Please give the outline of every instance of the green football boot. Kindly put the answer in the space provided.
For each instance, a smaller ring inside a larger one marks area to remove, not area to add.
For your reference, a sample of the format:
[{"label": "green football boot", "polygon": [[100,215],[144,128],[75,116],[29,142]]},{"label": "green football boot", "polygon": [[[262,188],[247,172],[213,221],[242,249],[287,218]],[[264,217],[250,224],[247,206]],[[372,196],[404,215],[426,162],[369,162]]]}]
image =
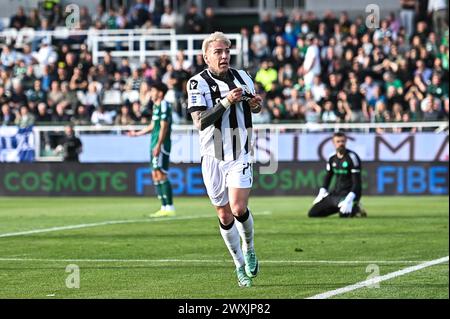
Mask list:
[{"label": "green football boot", "polygon": [[239,268],[236,268],[236,270],[238,281],[238,285],[241,287],[250,287],[252,286],[252,282],[251,278],[248,277],[246,273],[244,265]]},{"label": "green football boot", "polygon": [[256,277],[259,270],[259,264],[254,249],[250,249],[244,256],[245,260],[245,271],[248,277],[252,278]]}]

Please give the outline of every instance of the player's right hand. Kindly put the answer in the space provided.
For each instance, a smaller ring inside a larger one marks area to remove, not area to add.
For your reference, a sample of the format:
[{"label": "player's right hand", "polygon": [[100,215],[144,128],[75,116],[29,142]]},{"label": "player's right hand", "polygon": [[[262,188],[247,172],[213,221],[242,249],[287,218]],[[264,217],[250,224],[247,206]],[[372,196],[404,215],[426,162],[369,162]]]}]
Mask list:
[{"label": "player's right hand", "polygon": [[230,102],[232,104],[236,103],[240,101],[241,101],[243,93],[243,89],[239,87],[232,90],[228,93],[227,98]]},{"label": "player's right hand", "polygon": [[249,104],[252,109],[255,108],[261,107],[262,104],[262,100],[261,96],[257,95],[254,95],[256,96],[251,99],[250,98]]},{"label": "player's right hand", "polygon": [[127,131],[127,136],[133,137],[136,136],[136,132],[134,131],[129,131],[128,133]]},{"label": "player's right hand", "polygon": [[314,205],[321,201],[321,200],[327,196],[328,196],[328,193],[326,189],[324,188],[320,188],[319,193],[315,199],[314,198],[313,205]]}]

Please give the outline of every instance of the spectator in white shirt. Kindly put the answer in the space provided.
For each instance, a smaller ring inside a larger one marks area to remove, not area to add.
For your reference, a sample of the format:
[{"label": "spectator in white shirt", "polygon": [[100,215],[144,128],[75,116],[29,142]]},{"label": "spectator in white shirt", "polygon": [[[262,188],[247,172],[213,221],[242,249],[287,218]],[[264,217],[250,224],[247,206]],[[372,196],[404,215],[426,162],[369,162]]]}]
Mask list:
[{"label": "spectator in white shirt", "polygon": [[266,57],[269,53],[268,40],[269,40],[267,34],[262,31],[261,32],[261,28],[258,24],[253,27],[253,34],[251,37],[251,42],[250,47],[254,57],[260,61],[261,60]]},{"label": "spectator in white shirt", "polygon": [[312,34],[307,35],[307,41],[309,44],[304,60],[302,73],[304,74],[305,84],[306,88],[310,88],[313,83],[314,78],[316,75],[320,75],[321,71],[320,58],[320,53],[318,45],[318,39]]},{"label": "spectator in white shirt", "polygon": [[97,91],[97,82],[92,82],[90,83],[89,83],[87,92],[81,97],[80,102],[84,105],[98,107],[99,105],[99,95]]},{"label": "spectator in white shirt", "polygon": [[332,101],[329,100],[325,102],[323,107],[324,109],[321,116],[321,121],[324,123],[334,123],[338,121],[338,118],[334,109],[334,106]]},{"label": "spectator in white shirt", "polygon": [[55,63],[57,60],[57,54],[54,50],[50,44],[50,40],[46,38],[44,38],[41,43],[41,47],[37,53],[35,53],[34,57],[38,62],[39,64],[43,65],[47,65]]},{"label": "spectator in white shirt", "polygon": [[426,96],[426,98],[422,100],[421,105],[421,111],[424,113],[431,112],[435,110],[437,111],[435,112],[440,112],[441,108],[441,103],[440,99],[435,97],[430,93]]},{"label": "spectator in white shirt", "polygon": [[113,111],[106,111],[102,105],[101,105],[92,113],[91,120],[92,124],[99,126],[106,125],[112,125],[114,122],[114,118],[117,112]]},{"label": "spectator in white shirt", "polygon": [[6,67],[13,67],[13,66],[19,57],[18,53],[14,50],[12,46],[7,45],[3,45],[1,56],[0,55],[1,64]]},{"label": "spectator in white shirt", "polygon": [[21,59],[23,59],[26,65],[30,65],[34,63],[35,61],[32,54],[31,45],[29,44],[25,44],[23,47],[23,51],[21,55]]},{"label": "spectator in white shirt", "polygon": [[320,75],[316,75],[315,77],[314,75],[313,83],[311,86],[311,92],[315,101],[318,102],[325,96],[325,91],[326,87],[324,83],[321,80]]},{"label": "spectator in white shirt", "polygon": [[319,123],[321,114],[321,108],[314,100],[311,91],[307,90],[305,93],[305,118],[307,123]]},{"label": "spectator in white shirt", "polygon": [[192,63],[188,60],[185,59],[184,51],[180,50],[179,50],[176,55],[175,61],[174,62],[174,66],[175,70],[183,70],[189,73],[192,66]]},{"label": "spectator in white shirt", "polygon": [[166,6],[164,10],[164,12],[161,17],[160,26],[162,28],[166,28],[170,29],[175,28],[176,24],[176,15],[175,13],[170,6]]}]

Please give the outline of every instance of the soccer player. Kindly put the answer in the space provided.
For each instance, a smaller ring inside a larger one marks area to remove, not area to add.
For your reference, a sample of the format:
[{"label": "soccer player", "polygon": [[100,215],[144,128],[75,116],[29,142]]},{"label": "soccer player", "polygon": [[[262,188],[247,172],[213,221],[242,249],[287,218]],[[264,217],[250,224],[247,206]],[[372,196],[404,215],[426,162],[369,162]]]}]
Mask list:
[{"label": "soccer player", "polygon": [[140,136],[151,132],[151,156],[152,178],[156,189],[156,193],[161,202],[161,209],[155,213],[150,215],[152,217],[175,216],[175,210],[173,202],[172,187],[167,175],[169,167],[169,161],[171,146],[171,134],[172,114],[171,105],[163,99],[168,89],[166,85],[162,83],[156,83],[151,86],[150,97],[153,103],[152,121],[147,127],[139,131],[132,131],[127,134],[130,136]]},{"label": "soccer player", "polygon": [[[309,217],[325,217],[339,212],[339,217],[366,217],[367,213],[362,208],[359,202],[361,197],[361,162],[359,156],[354,152],[346,148],[346,144],[347,138],[345,134],[341,132],[337,132],[333,136],[332,140],[337,153],[331,155],[326,166],[327,173],[325,177],[323,188],[320,188],[319,193],[313,202],[313,206],[308,213]],[[330,193],[328,190],[333,175],[336,175],[336,183],[334,188]]]},{"label": "soccer player", "polygon": [[252,215],[248,207],[248,201],[253,181],[252,176],[251,150],[252,146],[252,113],[260,112],[262,104],[262,98],[255,94],[254,83],[246,71],[230,68],[230,52],[231,42],[222,32],[216,32],[208,36],[203,42],[202,47],[203,57],[208,67],[198,74],[189,79],[187,84],[188,98],[188,111],[192,116],[195,125],[199,130],[201,162],[203,178],[208,195],[217,212],[221,234],[235,264],[239,286],[248,287],[252,285],[252,278],[257,276],[259,264],[255,253],[253,236],[254,232]]}]

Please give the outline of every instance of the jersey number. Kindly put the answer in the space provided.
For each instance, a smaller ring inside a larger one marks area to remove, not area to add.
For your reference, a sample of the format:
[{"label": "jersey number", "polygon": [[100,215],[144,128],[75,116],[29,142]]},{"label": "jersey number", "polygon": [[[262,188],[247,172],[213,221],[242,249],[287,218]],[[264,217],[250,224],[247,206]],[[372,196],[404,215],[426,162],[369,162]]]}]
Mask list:
[{"label": "jersey number", "polygon": [[243,174],[244,175],[245,175],[245,171],[251,167],[251,163],[247,163],[245,167],[244,167],[242,172]]}]

